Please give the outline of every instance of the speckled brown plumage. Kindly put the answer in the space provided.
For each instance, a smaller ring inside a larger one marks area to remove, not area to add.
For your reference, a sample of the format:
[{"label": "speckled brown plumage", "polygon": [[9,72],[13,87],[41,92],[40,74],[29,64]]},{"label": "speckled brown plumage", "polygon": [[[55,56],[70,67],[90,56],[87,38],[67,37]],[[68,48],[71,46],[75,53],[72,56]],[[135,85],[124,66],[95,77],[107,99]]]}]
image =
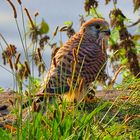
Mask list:
[{"label": "speckled brown plumage", "polygon": [[[91,82],[94,81],[97,75],[98,74],[105,63],[107,58],[106,52],[104,49],[104,44],[105,46],[107,42],[108,30],[108,24],[105,20],[97,18],[94,18],[84,23],[80,29],[80,31],[70,38],[66,44],[58,50],[53,59],[52,58],[52,63],[43,84],[44,85],[43,90],[44,92],[51,93],[64,93],[70,90],[70,86],[66,80],[71,79],[73,74],[74,74],[74,78],[72,82],[73,87],[74,86],[78,86],[77,81],[78,78],[83,78],[84,80],[83,88],[88,87]],[[76,51],[76,60],[74,60],[73,52],[74,48]],[[74,73],[73,72],[73,68],[74,62],[76,69]],[[99,27],[96,28],[97,25],[102,27],[102,29],[98,29]]]}]

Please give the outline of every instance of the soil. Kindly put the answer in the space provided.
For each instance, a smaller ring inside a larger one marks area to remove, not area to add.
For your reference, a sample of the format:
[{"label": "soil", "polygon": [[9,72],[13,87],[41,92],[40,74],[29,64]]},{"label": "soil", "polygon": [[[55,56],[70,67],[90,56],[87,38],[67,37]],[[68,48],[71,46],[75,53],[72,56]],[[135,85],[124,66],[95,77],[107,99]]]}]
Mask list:
[{"label": "soil", "polygon": [[[3,127],[4,124],[13,124],[15,122],[16,118],[16,117],[13,112],[12,114],[14,104],[17,99],[17,94],[15,92],[11,91],[8,91],[0,93],[0,127]],[[131,92],[132,91],[120,91],[109,90],[105,91],[97,91],[95,95],[96,95],[97,98],[105,100],[109,100],[114,101],[117,97],[122,98],[126,97],[125,98],[129,97],[129,96]],[[24,110],[23,108],[23,118],[27,116],[28,112],[26,107]]]}]

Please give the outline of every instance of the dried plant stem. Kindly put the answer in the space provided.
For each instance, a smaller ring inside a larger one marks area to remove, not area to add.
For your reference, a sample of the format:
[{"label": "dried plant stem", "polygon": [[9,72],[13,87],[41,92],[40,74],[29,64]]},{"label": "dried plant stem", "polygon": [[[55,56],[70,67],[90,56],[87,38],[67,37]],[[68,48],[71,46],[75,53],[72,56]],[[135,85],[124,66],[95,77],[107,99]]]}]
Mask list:
[{"label": "dried plant stem", "polygon": [[55,29],[54,33],[53,31],[53,36],[56,36],[59,28],[59,27],[58,25]]},{"label": "dried plant stem", "polygon": [[17,0],[20,5],[22,4],[21,0]]},{"label": "dried plant stem", "polygon": [[112,85],[115,81],[118,75],[123,68],[125,68],[125,66],[120,66],[116,72],[115,73],[111,81],[111,83]]},{"label": "dried plant stem", "polygon": [[27,17],[28,17],[30,22],[33,29],[35,28],[34,24],[30,15],[27,8],[24,9],[27,15]]},{"label": "dried plant stem", "polygon": [[13,3],[9,0],[7,0],[8,2],[11,6],[13,10],[14,14],[14,18],[16,19],[17,18],[17,14],[16,9]]},{"label": "dried plant stem", "polygon": [[[13,76],[12,80],[13,78],[13,83],[15,83],[15,78],[16,78],[15,74],[13,70],[11,71],[4,67],[5,66],[0,65],[1,69],[2,68],[12,75]],[[14,88],[16,86],[13,86],[13,90]]]},{"label": "dried plant stem", "polygon": [[93,9],[98,18],[100,17],[96,9],[96,8],[93,7]]},{"label": "dried plant stem", "polygon": [[[76,70],[76,66],[77,62],[75,61],[74,60],[73,68],[71,81],[70,92],[73,91],[73,87],[72,83],[73,83]],[[85,34],[82,35],[77,48],[76,51],[76,56],[75,56],[76,58],[79,52],[80,47],[83,39],[83,35]]]},{"label": "dried plant stem", "polygon": [[1,64],[0,67],[2,68],[11,74],[14,75],[15,78],[15,74],[3,66]]},{"label": "dried plant stem", "polygon": [[132,24],[126,27],[131,27],[135,26],[140,23],[140,17],[137,21]]},{"label": "dried plant stem", "polygon": [[[110,121],[114,121],[113,120],[120,111],[123,106],[130,100],[135,92],[136,91],[138,90],[136,88],[135,90],[131,92],[129,97],[127,97],[129,98],[125,100],[123,104],[122,104],[114,115],[104,127],[105,128],[112,122]],[[116,101],[115,99],[114,103]],[[118,98],[117,97],[117,99],[118,99]],[[124,121],[124,123],[125,123],[125,122]]]},{"label": "dried plant stem", "polygon": [[113,0],[114,9],[116,9],[116,4],[115,0]]},{"label": "dried plant stem", "polygon": [[22,20],[23,27],[25,38],[25,46],[26,58],[28,58],[27,43],[26,35],[25,22],[24,17],[23,8],[21,4],[21,8]]},{"label": "dried plant stem", "polygon": [[0,36],[6,45],[7,46],[9,46],[6,40],[2,34],[0,32]]},{"label": "dried plant stem", "polygon": [[79,73],[77,79],[74,89],[75,91],[77,87],[77,84],[79,86],[78,89],[81,93],[83,86],[82,88],[83,83],[79,82],[81,79],[79,78],[82,78],[82,82],[84,82],[84,81],[83,77],[80,77],[81,72],[85,61],[85,55],[82,61],[82,62]]},{"label": "dried plant stem", "polygon": [[29,63],[29,61],[28,54],[23,41],[22,36],[18,23],[17,19],[15,19],[18,31],[22,45],[25,56],[25,57]]},{"label": "dried plant stem", "polygon": [[0,41],[0,46],[2,50],[3,51],[4,51],[3,47],[1,42]]},{"label": "dried plant stem", "polygon": [[[134,92],[138,90],[138,88],[134,89],[136,90],[131,91],[130,90],[130,95],[128,99],[121,105],[119,109],[115,114],[110,120],[104,127],[104,128],[107,127],[107,126],[115,117],[119,112],[122,107],[129,101],[127,100],[130,100],[133,94],[134,93],[136,93]],[[100,121],[101,124],[111,109],[115,104],[121,95],[121,93],[119,97],[118,95],[114,101],[105,114]],[[130,85],[131,81],[132,83],[133,78],[130,82],[130,83],[128,83],[122,91],[122,93],[126,91]]]}]

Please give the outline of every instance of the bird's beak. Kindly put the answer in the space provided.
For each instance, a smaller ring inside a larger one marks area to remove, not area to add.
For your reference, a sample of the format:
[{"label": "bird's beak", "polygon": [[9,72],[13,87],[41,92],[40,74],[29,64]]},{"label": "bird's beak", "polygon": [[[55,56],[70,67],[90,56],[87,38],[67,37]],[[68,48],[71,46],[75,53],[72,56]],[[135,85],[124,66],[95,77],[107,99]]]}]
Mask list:
[{"label": "bird's beak", "polygon": [[102,31],[103,32],[108,36],[112,35],[111,34],[110,29]]}]

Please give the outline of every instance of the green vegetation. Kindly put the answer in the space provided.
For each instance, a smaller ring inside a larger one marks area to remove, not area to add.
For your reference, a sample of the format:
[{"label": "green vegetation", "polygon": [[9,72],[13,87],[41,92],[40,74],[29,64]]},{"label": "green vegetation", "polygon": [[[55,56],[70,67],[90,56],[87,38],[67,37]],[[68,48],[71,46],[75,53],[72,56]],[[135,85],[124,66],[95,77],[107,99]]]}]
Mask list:
[{"label": "green vegetation", "polygon": [[[12,74],[17,98],[15,102],[10,101],[12,105],[12,109],[11,113],[16,117],[16,121],[13,122],[12,126],[6,126],[5,129],[0,128],[0,139],[3,140],[15,139],[19,140],[24,139],[49,140],[95,140],[121,140],[125,139],[136,140],[140,140],[140,67],[138,58],[140,47],[140,39],[139,34],[130,35],[127,28],[126,23],[130,21],[125,16],[120,9],[117,9],[117,0],[106,0],[106,4],[112,1],[114,5],[110,14],[111,27],[113,28],[109,42],[110,46],[109,50],[113,53],[109,57],[111,65],[114,71],[114,76],[110,77],[107,75],[100,78],[103,83],[105,89],[110,90],[120,90],[124,92],[129,91],[127,95],[118,97],[112,101],[107,101],[102,99],[98,100],[98,99],[91,103],[86,103],[82,102],[78,103],[67,103],[59,99],[54,99],[50,105],[48,99],[45,105],[46,105],[46,111],[43,115],[41,107],[45,103],[40,104],[36,102],[31,103],[31,100],[36,97],[36,93],[40,88],[40,79],[35,77],[35,67],[37,67],[39,75],[43,80],[46,70],[46,66],[44,58],[45,54],[45,50],[49,47],[53,48],[52,58],[59,46],[61,47],[64,43],[60,40],[60,45],[52,42],[58,32],[67,32],[68,37],[70,37],[76,32],[73,28],[73,23],[69,21],[65,22],[63,27],[57,26],[53,34],[53,38],[48,37],[49,26],[43,18],[40,24],[35,21],[39,15],[37,12],[32,19],[27,8],[23,9],[21,0],[17,0],[21,8],[21,15],[24,34],[22,34],[17,18],[16,6],[9,0],[6,1],[10,4],[13,10],[16,25],[21,41],[24,53],[24,60],[21,59],[21,53],[17,51],[16,45],[7,42],[4,36],[0,32],[0,36],[7,47],[1,45],[2,52],[3,64],[9,66],[11,70],[6,69],[4,66],[0,66],[0,67],[4,68]],[[81,24],[86,17],[101,17],[97,10],[98,6],[98,2],[95,0],[86,0],[84,4],[86,16],[81,16]],[[115,81],[119,73],[123,75],[123,80],[121,84],[117,85]],[[26,113],[23,113],[24,110],[22,105],[26,100],[32,105],[26,109]],[[138,0],[134,1],[134,11],[138,10],[140,5]],[[24,18],[26,15],[29,20],[29,27],[27,32]],[[26,43],[29,38],[31,39],[31,45]],[[131,26],[139,25],[139,21]],[[4,88],[0,87],[0,92],[2,92]],[[100,83],[98,79],[94,84]],[[138,30],[140,30],[140,26],[138,26]],[[110,82],[106,82],[107,79]]]}]

